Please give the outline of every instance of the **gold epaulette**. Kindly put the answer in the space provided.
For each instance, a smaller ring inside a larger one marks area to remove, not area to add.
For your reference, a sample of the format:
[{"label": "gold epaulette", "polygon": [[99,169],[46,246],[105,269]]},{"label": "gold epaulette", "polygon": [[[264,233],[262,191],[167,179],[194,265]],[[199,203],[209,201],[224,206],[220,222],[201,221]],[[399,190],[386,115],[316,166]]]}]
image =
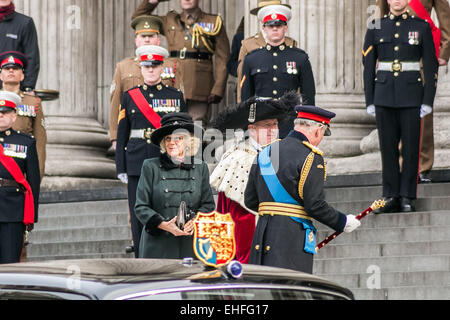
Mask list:
[{"label": "gold epaulette", "polygon": [[263,146],[260,147],[263,149],[276,142],[281,141],[281,139],[277,139]]},{"label": "gold epaulette", "polygon": [[308,142],[306,141],[304,141],[303,144],[309,148],[315,153],[322,156],[324,155],[324,152],[319,149]]}]

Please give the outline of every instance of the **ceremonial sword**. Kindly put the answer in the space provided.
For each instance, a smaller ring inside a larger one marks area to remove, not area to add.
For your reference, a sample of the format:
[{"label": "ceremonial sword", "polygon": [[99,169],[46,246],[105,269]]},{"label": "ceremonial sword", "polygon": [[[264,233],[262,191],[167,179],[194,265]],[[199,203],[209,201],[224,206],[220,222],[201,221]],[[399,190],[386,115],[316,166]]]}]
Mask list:
[{"label": "ceremonial sword", "polygon": [[[386,203],[385,200],[377,200],[368,208],[357,216],[356,217],[357,220],[361,220],[371,212],[374,210],[384,207]],[[335,232],[335,233],[329,236],[324,240],[316,246],[316,253],[327,244],[333,240],[343,232]]]}]

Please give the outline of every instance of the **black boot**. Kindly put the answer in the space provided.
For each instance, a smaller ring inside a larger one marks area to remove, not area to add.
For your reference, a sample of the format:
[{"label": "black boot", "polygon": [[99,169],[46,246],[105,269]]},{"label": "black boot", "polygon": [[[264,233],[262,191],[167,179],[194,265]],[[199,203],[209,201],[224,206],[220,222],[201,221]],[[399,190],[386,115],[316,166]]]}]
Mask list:
[{"label": "black boot", "polygon": [[372,212],[375,214],[377,214],[390,213],[399,212],[400,208],[400,199],[397,197],[390,197],[384,199],[386,203],[384,207],[378,209]]},{"label": "black boot", "polygon": [[402,197],[400,201],[400,211],[403,212],[414,212],[415,210],[415,208],[413,204],[412,205],[412,200],[409,198]]}]

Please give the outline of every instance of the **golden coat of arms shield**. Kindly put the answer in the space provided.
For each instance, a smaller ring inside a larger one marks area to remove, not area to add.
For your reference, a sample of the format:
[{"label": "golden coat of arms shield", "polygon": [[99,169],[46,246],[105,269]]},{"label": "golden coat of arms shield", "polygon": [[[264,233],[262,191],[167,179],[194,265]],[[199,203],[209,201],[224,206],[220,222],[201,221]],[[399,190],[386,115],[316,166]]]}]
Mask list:
[{"label": "golden coat of arms shield", "polygon": [[222,214],[216,211],[209,213],[199,213],[194,221],[195,230],[194,233],[194,251],[198,259],[208,266],[217,267],[227,264],[234,259],[236,252],[236,247],[234,235],[234,222],[230,214]]}]

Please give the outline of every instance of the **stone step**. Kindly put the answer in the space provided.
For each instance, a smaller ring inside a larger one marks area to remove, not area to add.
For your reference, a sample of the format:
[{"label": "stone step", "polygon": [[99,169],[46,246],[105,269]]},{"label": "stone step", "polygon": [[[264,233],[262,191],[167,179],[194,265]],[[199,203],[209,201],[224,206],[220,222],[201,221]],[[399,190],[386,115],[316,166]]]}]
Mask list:
[{"label": "stone step", "polygon": [[399,287],[380,289],[372,289],[374,290],[366,289],[356,289],[352,290],[355,296],[356,300],[428,300],[446,300],[450,299],[450,284],[445,286],[417,286]]},{"label": "stone step", "polygon": [[[429,211],[448,210],[450,207],[450,196],[435,196],[437,197],[418,198],[415,202],[416,211]],[[359,200],[353,201],[349,201],[344,197],[340,198],[346,200],[337,202],[331,201],[328,203],[336,209],[344,213],[349,214],[358,214],[366,209],[374,203],[372,202],[380,198],[375,195],[371,201]]]},{"label": "stone step", "polygon": [[352,290],[359,289],[370,289],[377,285],[380,289],[385,288],[411,286],[450,286],[450,272],[446,271],[418,272],[383,272],[379,274],[378,284],[374,280],[377,275],[374,274],[374,270],[370,269],[364,273],[348,274],[314,274],[316,275],[332,281]]},{"label": "stone step", "polygon": [[105,240],[94,241],[66,242],[44,243],[31,243],[27,248],[27,256],[30,258],[45,257],[63,255],[81,255],[95,253],[111,252],[120,253],[124,253],[126,246],[131,245],[131,232],[129,238],[119,239],[104,241]]},{"label": "stone step", "polygon": [[[327,245],[336,244],[356,244],[387,243],[398,242],[421,241],[446,241],[450,240],[450,226],[427,226],[423,227],[414,226],[410,227],[375,228],[359,228],[351,233],[343,233]],[[326,231],[317,231],[317,244],[324,240],[330,233]]]},{"label": "stone step", "polygon": [[386,272],[396,272],[439,271],[446,271],[450,270],[450,255],[438,255],[418,256],[393,256],[385,257],[363,258],[349,258],[319,259],[314,259],[314,274],[328,274],[351,273],[366,273],[368,268],[372,266],[379,269],[382,274]]},{"label": "stone step", "polygon": [[[402,227],[432,226],[450,226],[450,211],[445,211],[422,212],[402,213],[382,214],[376,215],[372,213],[361,220],[362,226],[361,224],[360,229],[369,228],[379,228]],[[334,233],[334,230],[314,220],[314,224],[319,231],[326,231],[329,233]]]},{"label": "stone step", "polygon": [[39,243],[45,243],[66,242],[71,241],[75,242],[88,241],[104,241],[129,238],[130,233],[130,229],[129,225],[106,225],[101,228],[96,227],[82,228],[65,228],[50,230],[44,230],[37,232],[33,231],[29,237],[29,241],[36,244]]},{"label": "stone step", "polygon": [[128,200],[113,200],[111,201],[93,201],[83,202],[65,203],[43,204],[39,206],[39,217],[57,216],[80,215],[85,214],[102,213],[106,214],[115,213],[128,213]]},{"label": "stone step", "polygon": [[441,254],[450,254],[450,240],[445,241],[440,241],[406,242],[377,243],[361,244],[330,244],[321,249],[315,257],[317,259],[344,258],[364,258],[398,256],[423,256]]},{"label": "stone step", "polygon": [[88,227],[103,227],[109,225],[123,225],[128,224],[129,218],[128,213],[111,213],[98,212],[91,214],[70,215],[56,216],[49,216],[45,215],[39,218],[39,223],[36,224],[34,232],[36,232],[73,227],[73,228]]},{"label": "stone step", "polygon": [[[338,202],[342,200],[350,201],[363,200],[370,202],[382,197],[382,186],[364,186],[362,187],[337,187],[325,188],[325,192],[326,200],[332,202]],[[449,196],[450,183],[433,183],[431,184],[419,184],[418,187],[417,198],[437,197],[445,197]]]}]

